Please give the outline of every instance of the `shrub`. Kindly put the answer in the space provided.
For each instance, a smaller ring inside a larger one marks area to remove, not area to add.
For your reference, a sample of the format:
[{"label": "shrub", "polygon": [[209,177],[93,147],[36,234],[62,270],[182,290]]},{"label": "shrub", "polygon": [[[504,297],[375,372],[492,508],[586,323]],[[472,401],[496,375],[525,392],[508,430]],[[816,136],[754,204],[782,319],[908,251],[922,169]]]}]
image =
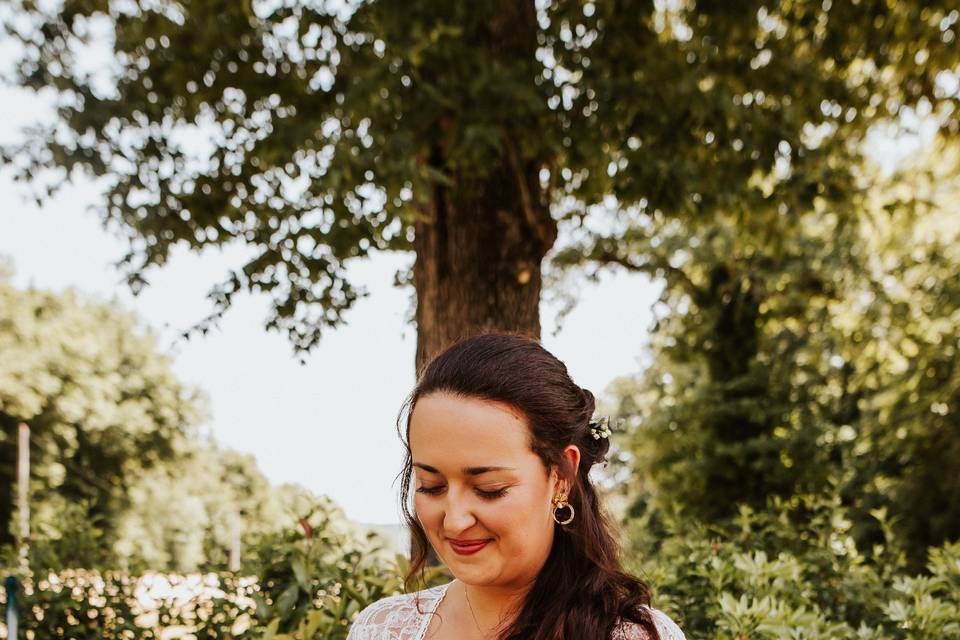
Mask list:
[{"label": "shrub", "polygon": [[[760,513],[742,507],[737,518],[725,525],[704,526],[667,517],[659,529],[640,519],[627,522],[628,570],[648,578],[657,592],[654,604],[679,621],[689,640],[960,640],[960,541],[930,550],[926,573],[911,576],[883,512],[873,514],[887,539],[865,552],[854,545],[850,519],[836,500],[799,496]],[[199,640],[343,640],[358,611],[377,600],[401,592],[406,557],[390,555],[378,535],[357,536],[336,511],[321,503],[296,527],[262,538],[251,563],[260,576],[243,578],[227,573],[199,575],[149,574],[135,578],[121,573],[72,570],[44,573],[25,582],[20,627],[28,640],[59,636],[76,640],[113,640],[193,637]],[[435,585],[451,579],[443,568],[429,568],[417,588]]]},{"label": "shrub", "polygon": [[253,604],[250,595],[256,588],[255,580],[226,574],[186,575],[152,573],[134,578],[123,573],[76,570],[65,570],[23,580],[19,625],[21,637],[32,640],[61,637],[76,640],[142,640],[176,637],[190,633],[199,640],[228,640],[241,637],[248,627]]},{"label": "shrub", "polygon": [[[254,596],[263,640],[343,640],[356,614],[368,605],[380,599],[403,591],[402,578],[408,566],[407,558],[399,554],[391,556],[386,552],[381,537],[373,532],[359,539],[330,517],[330,513],[321,510],[302,520],[300,532],[292,529],[263,540],[259,554],[264,560],[260,583],[261,591]],[[440,567],[424,571],[421,587],[429,586],[449,580],[449,575]]]},{"label": "shrub", "polygon": [[706,527],[668,519],[664,536],[644,541],[643,521],[631,521],[626,529],[631,570],[647,577],[658,593],[654,603],[680,622],[690,640],[790,639],[795,640],[922,640],[960,638],[960,542],[930,550],[927,576],[907,576],[904,555],[898,548],[881,511],[875,514],[888,540],[865,553],[857,548],[850,533],[851,523],[838,503],[820,498],[798,497],[787,503],[774,503],[768,512],[757,513],[742,507],[739,516],[726,526]]}]

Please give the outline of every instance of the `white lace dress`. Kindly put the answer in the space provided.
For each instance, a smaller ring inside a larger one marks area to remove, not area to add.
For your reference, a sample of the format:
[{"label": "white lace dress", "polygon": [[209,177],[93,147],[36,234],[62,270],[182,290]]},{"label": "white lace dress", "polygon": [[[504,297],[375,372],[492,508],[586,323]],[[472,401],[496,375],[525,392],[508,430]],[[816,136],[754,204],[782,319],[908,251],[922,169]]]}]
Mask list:
[{"label": "white lace dress", "polygon": [[[445,595],[450,583],[411,594],[404,594],[385,598],[374,603],[362,610],[352,625],[347,640],[423,640],[433,614],[438,608]],[[685,640],[684,635],[676,624],[664,613],[651,608],[651,612],[661,640]],[[624,623],[617,627],[611,640],[647,640],[648,636],[638,624]],[[419,594],[421,613],[418,611],[416,598]]]}]

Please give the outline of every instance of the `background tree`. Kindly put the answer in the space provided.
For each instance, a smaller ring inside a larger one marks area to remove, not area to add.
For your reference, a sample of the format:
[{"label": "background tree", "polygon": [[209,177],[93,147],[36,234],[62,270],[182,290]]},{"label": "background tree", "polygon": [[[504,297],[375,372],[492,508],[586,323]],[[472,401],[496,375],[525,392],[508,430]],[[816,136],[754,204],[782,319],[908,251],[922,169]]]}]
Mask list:
[{"label": "background tree", "polygon": [[[18,423],[26,423],[31,429],[31,491],[38,503],[51,505],[54,522],[57,510],[79,503],[85,504],[84,519],[111,534],[116,514],[123,509],[132,480],[140,471],[156,466],[173,455],[176,442],[190,433],[202,413],[196,392],[179,383],[172,373],[169,359],[157,351],[154,337],[131,316],[107,304],[85,301],[73,293],[55,294],[33,290],[21,291],[0,280],[0,415],[0,523],[0,545],[14,542],[8,524],[12,522],[15,491]],[[36,507],[34,515],[42,519],[45,509]]]},{"label": "background tree", "polygon": [[233,545],[239,543],[241,570],[251,561],[251,551],[264,536],[278,532],[282,527],[292,526],[303,513],[296,511],[307,491],[290,486],[273,487],[258,468],[253,456],[222,449],[211,442],[185,441],[174,459],[139,476],[130,489],[129,504],[120,516],[114,545],[119,565],[135,573],[151,570],[167,570],[180,572],[209,571],[227,571],[230,567],[230,556]]},{"label": "background tree", "polygon": [[201,436],[202,401],[198,393],[179,382],[173,374],[169,358],[158,350],[154,336],[132,315],[110,304],[87,300],[73,292],[57,293],[17,289],[5,280],[0,281],[0,501],[1,547],[12,546],[17,449],[17,424],[24,422],[31,428],[31,519],[32,561],[38,568],[85,567],[193,571],[198,569],[227,570],[235,530],[240,534],[242,560],[252,561],[247,551],[306,513],[313,498],[293,486],[271,487],[251,456],[223,449]]},{"label": "background tree", "polygon": [[637,379],[622,379],[612,389],[616,409],[628,422],[633,516],[649,516],[648,507],[719,524],[737,515],[743,505],[762,512],[771,496],[787,500],[796,495],[837,495],[853,517],[853,535],[862,544],[883,542],[877,509],[887,511],[915,569],[926,560],[927,547],[960,537],[959,485],[943,470],[960,464],[960,432],[957,428],[958,356],[956,273],[960,272],[957,147],[939,141],[899,174],[884,179],[865,201],[860,223],[837,227],[839,217],[827,210],[758,230],[716,224],[696,234],[674,222],[656,230],[657,244],[628,236],[620,246],[597,244],[577,252],[608,252],[631,269],[663,272],[666,282],[651,345],[652,365]]},{"label": "background tree", "polygon": [[[450,339],[482,329],[518,329],[538,334],[542,261],[556,241],[560,221],[580,222],[597,203],[637,208],[661,219],[709,222],[717,212],[743,221],[765,211],[795,217],[811,211],[817,196],[841,201],[852,193],[859,140],[872,124],[917,106],[943,114],[943,131],[958,131],[957,94],[940,80],[958,64],[957,14],[950,2],[680,2],[674,3],[505,0],[478,4],[390,0],[339,3],[198,1],[117,3],[101,0],[65,0],[57,6],[18,0],[4,22],[22,46],[15,83],[55,94],[59,116],[4,152],[20,176],[34,179],[39,195],[81,171],[107,180],[102,214],[128,231],[132,248],[125,262],[132,285],[143,285],[148,267],[163,264],[177,243],[196,249],[238,241],[253,247],[255,255],[212,291],[215,319],[241,290],[268,291],[275,305],[267,326],[286,330],[297,348],[311,348],[323,327],[337,325],[359,293],[345,277],[344,261],[377,250],[415,251],[413,273],[399,275],[417,289],[418,365]],[[780,163],[789,164],[791,178],[759,184]],[[95,73],[85,67],[91,51],[107,63]]]},{"label": "background tree", "polygon": [[851,387],[857,390],[857,404],[850,424],[856,437],[850,441],[854,474],[847,487],[848,502],[858,505],[861,513],[886,506],[907,543],[909,558],[914,567],[923,565],[925,547],[960,538],[960,481],[946,471],[960,464],[960,279],[960,147],[937,139],[873,196],[874,221],[865,254],[874,285],[860,294],[838,326],[846,350],[842,357],[851,364]]},{"label": "background tree", "polygon": [[[819,438],[845,404],[841,394],[829,393],[843,376],[834,366],[839,342],[821,329],[831,305],[846,295],[837,276],[855,268],[858,249],[848,229],[838,228],[838,218],[816,210],[807,215],[784,219],[778,227],[752,227],[719,217],[715,223],[696,232],[674,221],[655,228],[653,243],[641,234],[628,235],[615,245],[600,243],[586,249],[587,256],[599,252],[633,270],[662,274],[667,284],[655,311],[658,317],[652,333],[650,365],[637,381],[624,381],[613,386],[619,412],[633,432],[638,479],[654,479],[660,499],[656,506],[713,522],[734,515],[742,502],[761,510],[771,495],[786,496],[825,490],[832,452]],[[644,505],[634,504],[635,516]]]}]

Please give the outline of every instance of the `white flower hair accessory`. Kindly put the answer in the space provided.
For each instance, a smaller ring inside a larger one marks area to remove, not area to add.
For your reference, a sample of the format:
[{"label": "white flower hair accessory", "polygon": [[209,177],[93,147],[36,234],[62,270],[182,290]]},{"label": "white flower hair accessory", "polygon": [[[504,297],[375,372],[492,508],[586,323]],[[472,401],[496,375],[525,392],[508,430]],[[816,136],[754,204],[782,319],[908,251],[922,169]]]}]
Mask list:
[{"label": "white flower hair accessory", "polygon": [[594,439],[609,438],[612,433],[609,426],[609,417],[604,416],[597,419],[591,420],[589,424],[592,436]]}]

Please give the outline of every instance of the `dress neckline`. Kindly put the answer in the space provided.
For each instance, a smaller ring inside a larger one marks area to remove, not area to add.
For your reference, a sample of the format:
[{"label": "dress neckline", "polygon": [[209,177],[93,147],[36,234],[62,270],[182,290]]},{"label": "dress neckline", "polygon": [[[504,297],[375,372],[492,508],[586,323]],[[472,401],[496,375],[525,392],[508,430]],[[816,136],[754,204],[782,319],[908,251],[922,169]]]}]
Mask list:
[{"label": "dress neckline", "polygon": [[[685,636],[675,622],[658,610],[648,605],[641,605],[650,611],[653,617],[654,622],[661,638],[673,640],[683,640]],[[433,616],[437,611],[454,580],[449,582],[426,590],[427,591],[436,591],[438,595],[434,604],[423,618],[415,640],[424,640],[425,635]]]},{"label": "dress neckline", "polygon": [[453,581],[443,584],[428,590],[437,590],[438,596],[434,604],[426,613],[421,621],[420,627],[415,640],[423,640],[431,622],[446,594]]}]

